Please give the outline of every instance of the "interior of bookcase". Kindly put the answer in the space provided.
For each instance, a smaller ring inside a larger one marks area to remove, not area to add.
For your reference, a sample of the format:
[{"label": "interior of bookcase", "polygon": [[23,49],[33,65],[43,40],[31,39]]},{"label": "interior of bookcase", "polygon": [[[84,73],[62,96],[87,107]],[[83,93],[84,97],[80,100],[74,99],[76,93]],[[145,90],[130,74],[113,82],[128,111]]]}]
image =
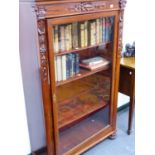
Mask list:
[{"label": "interior of bookcase", "polygon": [[[110,116],[111,91],[112,76],[113,54],[113,39],[110,35],[109,38],[105,40],[99,40],[100,38],[98,35],[98,41],[94,42],[88,37],[86,43],[78,39],[78,43],[68,42],[69,38],[65,43],[63,37],[64,37],[66,25],[62,24],[62,25],[55,27],[53,31],[54,35],[54,59],[56,58],[55,67],[55,72],[60,68],[56,68],[56,66],[60,66],[57,62],[58,56],[62,61],[61,66],[64,67],[63,60],[63,56],[78,54],[79,62],[80,64],[83,60],[95,57],[100,57],[104,58],[110,62],[108,65],[104,66],[91,70],[85,68],[79,67],[79,71],[77,74],[75,73],[71,76],[65,78],[65,80],[58,80],[55,76],[56,82],[56,92],[58,108],[58,129],[60,154],[63,154],[81,143],[85,140],[104,129],[109,124]],[[80,30],[80,39],[82,39],[82,35]],[[64,47],[66,42],[68,47]],[[112,33],[113,29],[109,31]],[[67,67],[67,61],[65,66]],[[65,62],[67,59],[65,57]],[[64,33],[63,35],[60,33]],[[56,39],[57,43],[55,43]],[[54,30],[57,29],[57,31]]]}]

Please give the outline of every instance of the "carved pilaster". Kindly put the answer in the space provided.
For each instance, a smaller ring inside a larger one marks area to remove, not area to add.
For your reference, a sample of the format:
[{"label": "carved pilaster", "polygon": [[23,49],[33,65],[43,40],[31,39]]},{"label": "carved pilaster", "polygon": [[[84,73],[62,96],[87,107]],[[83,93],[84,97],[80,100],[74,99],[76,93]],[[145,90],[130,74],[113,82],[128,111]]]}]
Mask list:
[{"label": "carved pilaster", "polygon": [[121,57],[121,53],[123,48],[122,41],[123,32],[123,28],[124,14],[124,9],[127,2],[126,0],[120,0],[119,3],[120,11],[119,26],[119,34],[118,49],[119,55],[117,56]]},{"label": "carved pilaster", "polygon": [[44,19],[40,19],[40,17],[39,17],[37,22],[38,26],[38,34],[39,46],[40,60],[40,64],[41,78],[43,82],[48,81],[48,63],[47,50],[47,46],[46,31],[46,24]]}]

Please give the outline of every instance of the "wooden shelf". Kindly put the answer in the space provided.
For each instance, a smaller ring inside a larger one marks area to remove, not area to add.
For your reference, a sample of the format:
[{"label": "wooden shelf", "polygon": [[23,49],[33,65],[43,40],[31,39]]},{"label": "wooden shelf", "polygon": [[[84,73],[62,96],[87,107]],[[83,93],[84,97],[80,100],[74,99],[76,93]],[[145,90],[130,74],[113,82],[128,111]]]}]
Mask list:
[{"label": "wooden shelf", "polygon": [[67,51],[61,51],[58,53],[54,53],[55,56],[60,56],[66,54],[77,52],[81,52],[80,51],[92,48],[102,46],[107,46],[105,45],[110,44],[110,42],[106,42],[108,43],[102,43],[94,45],[89,46],[82,48],[80,47],[76,49],[74,49]]},{"label": "wooden shelf", "polygon": [[[59,101],[58,105],[59,109],[58,108],[59,112],[58,120],[59,130],[63,130],[66,128],[70,127],[76,123],[91,115],[96,112],[104,108],[108,105],[110,97],[110,79],[104,76],[98,75],[93,75],[91,77],[76,81],[73,83],[66,86],[66,85],[60,88],[58,96],[59,96]],[[70,96],[70,95],[73,88],[74,90],[77,94],[72,94],[72,96]],[[97,80],[99,84],[95,84],[97,83]],[[105,88],[103,86],[104,84]],[[66,98],[63,97],[65,96]]]},{"label": "wooden shelf", "polygon": [[57,82],[56,85],[57,86],[63,85],[76,80],[89,76],[101,71],[109,69],[109,65],[107,66],[101,67],[93,70],[89,70],[81,68],[80,69],[80,73],[64,81]]},{"label": "wooden shelf", "polygon": [[104,109],[100,110],[97,112],[93,114],[89,117],[77,123],[73,126],[62,131],[60,131],[60,135],[59,140],[60,144],[59,144],[61,149],[60,150],[60,154],[64,154],[69,151],[69,150],[74,148],[79,145],[79,144],[92,136],[97,133],[104,129],[109,123],[109,117],[108,119],[109,111],[109,106],[106,106]]}]

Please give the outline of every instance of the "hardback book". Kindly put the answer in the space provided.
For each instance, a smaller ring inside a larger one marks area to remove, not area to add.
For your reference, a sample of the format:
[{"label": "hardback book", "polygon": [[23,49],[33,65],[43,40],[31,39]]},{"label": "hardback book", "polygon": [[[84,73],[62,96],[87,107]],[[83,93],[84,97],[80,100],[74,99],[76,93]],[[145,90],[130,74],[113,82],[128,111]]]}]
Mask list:
[{"label": "hardback book", "polygon": [[60,27],[60,51],[65,51],[65,28],[62,24]]},{"label": "hardback book", "polygon": [[114,17],[109,17],[110,19],[110,25],[109,34],[110,38],[109,36],[109,41],[112,41],[113,40],[113,36],[114,32],[113,34],[114,22]]},{"label": "hardback book", "polygon": [[85,45],[85,26],[84,22],[78,23],[80,24],[79,28],[80,26],[80,47],[84,47]]},{"label": "hardback book", "polygon": [[62,79],[62,67],[61,62],[62,60],[61,56],[57,56],[56,60],[57,58],[56,62],[57,60],[57,66],[56,64],[57,68],[57,81],[61,81]]},{"label": "hardback book", "polygon": [[103,62],[93,65],[80,64],[80,67],[91,70],[97,69],[103,67],[108,67],[109,63],[110,62]]},{"label": "hardback book", "polygon": [[79,58],[80,60],[79,55],[78,53],[75,53],[75,74],[78,74],[80,72],[79,63]]},{"label": "hardback book", "polygon": [[64,50],[68,50],[66,51],[70,50],[70,36],[69,29],[69,25],[65,25],[65,41],[66,49]]},{"label": "hardback book", "polygon": [[107,60],[102,57],[98,56],[96,57],[85,59],[81,61],[83,64],[90,65],[95,65],[99,63],[101,63],[107,61]]},{"label": "hardback book", "polygon": [[84,46],[87,47],[88,45],[88,21],[85,21],[84,24]]},{"label": "hardback book", "polygon": [[106,33],[105,22],[106,22],[105,18],[106,17],[102,18],[102,42],[105,43],[106,41]]},{"label": "hardback book", "polygon": [[72,24],[69,24],[68,27],[69,39],[69,50],[73,49],[72,48]]},{"label": "hardback book", "polygon": [[71,54],[67,54],[66,57],[66,77],[67,79],[71,77],[71,58],[72,60]]},{"label": "hardback book", "polygon": [[76,72],[76,66],[75,68],[76,64],[76,54],[74,53],[72,53],[72,71],[71,75],[74,76]]},{"label": "hardback book", "polygon": [[108,42],[110,41],[111,29],[111,24],[110,17],[106,17],[105,30],[106,31],[105,34],[106,32],[105,37],[105,41]]},{"label": "hardback book", "polygon": [[102,18],[100,18],[99,21],[99,43],[102,43]]},{"label": "hardback book", "polygon": [[93,19],[93,21],[90,21],[90,45],[95,45],[96,43],[96,23]]},{"label": "hardback book", "polygon": [[58,81],[57,74],[57,57],[54,57],[54,61],[55,69],[54,67],[55,71],[55,81]]},{"label": "hardback book", "polygon": [[102,57],[98,56],[97,57],[89,58],[90,59],[85,59],[81,61],[80,66],[81,67],[92,70],[95,69],[102,67],[108,66],[110,62],[111,61],[109,61]]},{"label": "hardback book", "polygon": [[67,79],[66,66],[66,55],[63,55],[61,59],[62,59],[61,63],[62,73],[62,80],[66,80]]},{"label": "hardback book", "polygon": [[59,39],[58,32],[59,34],[58,30],[59,32],[58,27],[58,26],[57,24],[54,28],[54,49],[55,53],[58,53],[59,51]]},{"label": "hardback book", "polygon": [[98,19],[96,19],[96,44],[99,44],[100,42],[100,20]]},{"label": "hardback book", "polygon": [[77,49],[79,46],[78,40],[79,42],[78,35],[79,35],[78,32],[78,22],[74,22],[76,23],[72,23],[72,45],[74,49]]}]

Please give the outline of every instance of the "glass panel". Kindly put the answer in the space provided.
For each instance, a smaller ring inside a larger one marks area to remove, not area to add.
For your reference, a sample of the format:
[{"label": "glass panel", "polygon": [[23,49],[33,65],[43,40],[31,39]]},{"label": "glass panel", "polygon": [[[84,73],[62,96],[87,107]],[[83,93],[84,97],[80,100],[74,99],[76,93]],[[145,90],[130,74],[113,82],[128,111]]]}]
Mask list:
[{"label": "glass panel", "polygon": [[59,25],[55,25],[53,28],[53,41],[54,51],[55,69],[56,91],[57,100],[58,108],[58,117],[59,139],[59,146],[60,154],[63,154],[71,149],[75,147],[85,140],[104,129],[109,124],[110,120],[111,92],[112,74],[113,52],[113,41],[114,17],[105,17],[97,19]]}]

